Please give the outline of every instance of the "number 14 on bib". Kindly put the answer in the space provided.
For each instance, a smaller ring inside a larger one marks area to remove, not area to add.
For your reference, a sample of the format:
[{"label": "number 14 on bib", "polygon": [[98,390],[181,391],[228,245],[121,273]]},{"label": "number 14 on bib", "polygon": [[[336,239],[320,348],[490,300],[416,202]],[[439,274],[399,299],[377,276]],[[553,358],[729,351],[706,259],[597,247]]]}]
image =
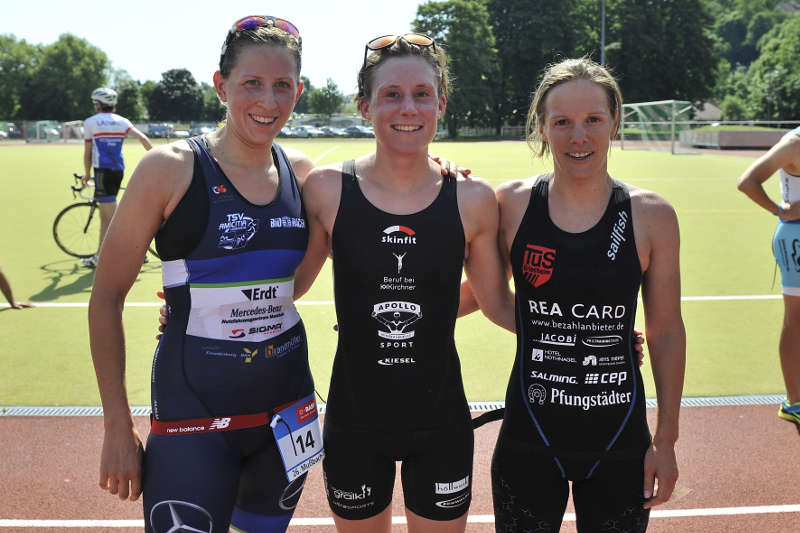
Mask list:
[{"label": "number 14 on bib", "polygon": [[286,472],[287,478],[290,482],[307,472],[315,465],[321,462],[324,456],[322,439],[314,393],[293,403],[277,412],[273,417],[270,424],[277,443]]}]

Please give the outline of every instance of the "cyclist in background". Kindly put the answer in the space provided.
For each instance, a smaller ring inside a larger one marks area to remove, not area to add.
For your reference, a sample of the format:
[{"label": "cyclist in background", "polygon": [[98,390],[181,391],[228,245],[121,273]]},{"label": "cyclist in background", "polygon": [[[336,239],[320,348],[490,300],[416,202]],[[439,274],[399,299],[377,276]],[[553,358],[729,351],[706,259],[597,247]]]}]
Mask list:
[{"label": "cyclist in background", "polygon": [[[124,162],[122,154],[123,139],[129,134],[137,137],[147,151],[153,147],[147,136],[132,125],[128,119],[114,113],[118,94],[112,89],[100,87],[94,90],[91,96],[96,113],[84,121],[84,136],[85,140],[83,185],[87,184],[93,173],[95,180],[95,198],[99,204],[100,217],[99,250],[116,207],[116,198],[124,174]],[[81,260],[84,266],[92,268],[96,267],[98,254]]]}]

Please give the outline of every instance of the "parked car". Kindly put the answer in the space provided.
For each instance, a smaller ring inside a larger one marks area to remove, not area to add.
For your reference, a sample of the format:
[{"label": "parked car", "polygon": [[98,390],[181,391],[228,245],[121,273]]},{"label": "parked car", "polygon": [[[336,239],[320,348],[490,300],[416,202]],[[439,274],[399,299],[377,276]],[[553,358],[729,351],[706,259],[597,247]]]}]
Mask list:
[{"label": "parked car", "polygon": [[301,125],[295,127],[294,130],[298,133],[297,137],[322,137],[326,134],[320,129],[310,125]]},{"label": "parked car", "polygon": [[328,126],[325,126],[320,128],[320,129],[326,137],[345,137],[346,135],[342,128],[336,128]]},{"label": "parked car", "polygon": [[195,136],[204,135],[212,132],[217,129],[216,125],[210,124],[196,124],[189,129],[189,136]]},{"label": "parked car", "polygon": [[299,127],[294,127],[290,129],[290,137],[307,138],[310,136],[308,132],[303,128]]},{"label": "parked car", "polygon": [[290,127],[284,126],[281,130],[278,135],[278,137],[293,137],[295,136]]},{"label": "parked car", "polygon": [[346,136],[351,137],[374,137],[374,133],[372,129],[364,126],[350,126],[344,129]]},{"label": "parked car", "polygon": [[23,134],[21,129],[14,123],[7,123],[7,132],[9,138],[22,138]]},{"label": "parked car", "polygon": [[174,128],[173,124],[163,123],[154,123],[148,125],[147,136],[155,138],[169,138],[173,136]]}]

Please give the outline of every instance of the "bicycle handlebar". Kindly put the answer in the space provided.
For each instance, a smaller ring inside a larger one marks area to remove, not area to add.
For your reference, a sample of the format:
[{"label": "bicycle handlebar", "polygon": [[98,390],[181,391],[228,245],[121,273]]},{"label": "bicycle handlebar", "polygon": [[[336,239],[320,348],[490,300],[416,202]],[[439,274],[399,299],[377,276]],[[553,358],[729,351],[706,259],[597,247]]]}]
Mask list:
[{"label": "bicycle handlebar", "polygon": [[88,200],[92,200],[92,198],[86,196],[81,192],[89,186],[82,183],[83,176],[73,172],[73,177],[75,182],[80,184],[78,185],[71,185],[70,187],[74,198],[79,196],[84,199]]}]

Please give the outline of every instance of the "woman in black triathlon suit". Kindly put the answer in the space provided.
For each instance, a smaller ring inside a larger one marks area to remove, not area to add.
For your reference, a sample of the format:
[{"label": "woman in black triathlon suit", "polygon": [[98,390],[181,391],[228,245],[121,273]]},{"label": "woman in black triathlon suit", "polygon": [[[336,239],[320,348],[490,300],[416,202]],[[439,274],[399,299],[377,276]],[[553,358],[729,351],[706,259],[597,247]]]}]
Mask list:
[{"label": "woman in black triathlon suit", "polygon": [[[552,173],[502,184],[496,192],[501,210],[500,247],[513,275],[516,294],[517,353],[507,389],[505,413],[491,468],[497,531],[559,531],[568,498],[571,480],[579,532],[646,531],[650,508],[668,500],[678,476],[674,447],[678,434],[678,416],[685,364],[685,333],[680,310],[679,239],[677,219],[673,208],[659,195],[612,179],[606,171],[610,142],[618,130],[622,100],[616,81],[603,67],[587,59],[569,59],[549,67],[534,96],[528,119],[528,133],[540,157],[549,152],[554,160]],[[658,420],[652,440],[645,417],[645,396],[632,337],[640,285],[644,307],[645,329],[658,399]]]},{"label": "woman in black triathlon suit", "polygon": [[514,328],[513,305],[497,248],[498,211],[494,192],[485,180],[444,177],[428,157],[428,148],[446,104],[447,81],[444,51],[426,35],[410,34],[379,37],[369,42],[359,77],[358,105],[362,115],[374,124],[377,151],[354,160],[313,170],[303,190],[310,224],[309,257],[317,257],[320,264],[332,249],[336,308],[339,332],[324,427],[325,457],[323,465],[329,501],[339,532],[389,533],[391,526],[391,505],[396,461],[401,461],[408,528],[411,532],[464,532],[471,497],[473,444],[471,419],[463,389],[454,336],[461,278],[464,268],[487,316],[508,329]]}]

